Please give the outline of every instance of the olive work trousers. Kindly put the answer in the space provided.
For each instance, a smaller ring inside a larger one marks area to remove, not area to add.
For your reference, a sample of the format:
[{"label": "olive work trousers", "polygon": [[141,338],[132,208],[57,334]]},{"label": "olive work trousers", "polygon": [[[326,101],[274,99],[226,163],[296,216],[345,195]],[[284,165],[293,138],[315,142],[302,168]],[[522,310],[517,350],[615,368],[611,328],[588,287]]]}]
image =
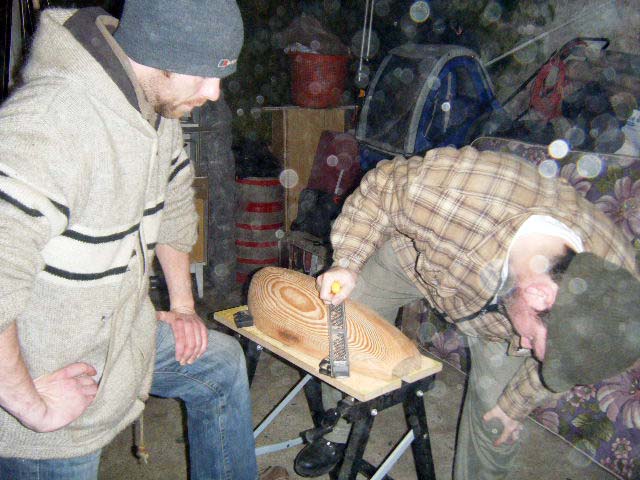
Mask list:
[{"label": "olive work trousers", "polygon": [[[505,478],[511,469],[515,457],[519,449],[519,443],[494,447],[493,442],[496,437],[482,420],[482,416],[496,405],[497,400],[504,388],[524,362],[524,357],[507,356],[508,343],[504,342],[492,342],[476,337],[465,336],[471,354],[471,367],[458,431],[454,464],[454,480],[493,480]],[[356,286],[350,298],[370,307],[390,323],[394,323],[399,308],[424,297],[400,267],[391,243],[387,242],[373,255],[368,259],[360,273]],[[341,418],[334,430],[325,436],[326,440],[343,444],[347,441],[351,426]],[[322,397],[325,408],[333,408],[342,397],[342,393],[326,384],[322,384]],[[425,401],[432,401],[427,394]]]}]

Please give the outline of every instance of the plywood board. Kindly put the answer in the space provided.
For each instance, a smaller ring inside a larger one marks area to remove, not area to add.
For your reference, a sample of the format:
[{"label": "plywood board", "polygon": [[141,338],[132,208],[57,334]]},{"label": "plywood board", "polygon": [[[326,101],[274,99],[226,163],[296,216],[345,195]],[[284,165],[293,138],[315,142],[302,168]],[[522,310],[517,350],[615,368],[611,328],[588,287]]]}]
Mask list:
[{"label": "plywood board", "polygon": [[195,177],[193,185],[195,196],[194,200],[196,211],[198,216],[197,231],[197,239],[190,253],[190,263],[206,263],[207,259],[207,227],[208,223],[207,218],[208,184],[208,177]]},{"label": "plywood board", "polygon": [[285,190],[285,225],[288,232],[291,223],[296,217],[300,193],[307,185],[321,134],[325,130],[340,132],[345,132],[345,108],[318,109],[298,108],[287,108],[278,110],[272,112],[272,148],[275,155],[282,160],[285,169],[290,169],[297,174],[298,180],[296,184]]},{"label": "plywood board", "polygon": [[190,261],[193,263],[206,263],[206,245],[205,247],[206,240],[205,217],[206,219],[205,210],[205,201],[200,198],[195,198],[194,202],[195,202],[196,211],[198,215],[197,232],[197,239],[190,253]]},{"label": "plywood board", "polygon": [[288,361],[336,388],[360,401],[366,401],[395,390],[401,387],[403,381],[412,382],[437,373],[442,369],[442,363],[421,355],[421,367],[401,378],[396,378],[389,380],[382,380],[353,372],[349,378],[335,378],[319,373],[318,363],[316,359],[296,349],[289,347],[259,331],[256,327],[236,328],[233,317],[236,312],[248,310],[246,306],[241,306],[213,313],[214,319],[234,331],[265,348],[271,352]]}]

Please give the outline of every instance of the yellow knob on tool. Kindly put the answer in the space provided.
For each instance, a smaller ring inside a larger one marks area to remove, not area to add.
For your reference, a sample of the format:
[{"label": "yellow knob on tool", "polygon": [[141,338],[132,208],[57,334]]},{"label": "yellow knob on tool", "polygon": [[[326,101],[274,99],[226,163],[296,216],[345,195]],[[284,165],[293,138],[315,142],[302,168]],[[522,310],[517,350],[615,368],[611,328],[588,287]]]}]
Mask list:
[{"label": "yellow knob on tool", "polygon": [[331,285],[331,291],[334,295],[340,292],[341,288],[341,286],[339,282],[338,281],[334,281]]}]

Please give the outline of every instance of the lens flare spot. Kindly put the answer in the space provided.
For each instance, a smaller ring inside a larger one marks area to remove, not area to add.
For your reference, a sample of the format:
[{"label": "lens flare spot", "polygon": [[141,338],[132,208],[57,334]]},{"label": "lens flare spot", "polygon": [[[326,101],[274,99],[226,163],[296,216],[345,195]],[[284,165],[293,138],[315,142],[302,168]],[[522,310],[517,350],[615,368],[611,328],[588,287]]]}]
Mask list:
[{"label": "lens flare spot", "polygon": [[544,273],[548,271],[550,266],[549,260],[546,256],[542,255],[535,255],[531,258],[530,262],[530,267],[533,272],[540,274]]},{"label": "lens flare spot", "polygon": [[218,264],[216,264],[214,268],[214,274],[219,277],[224,277],[228,275],[229,273],[229,269],[227,265],[222,263]]},{"label": "lens flare spot", "polygon": [[538,172],[539,170],[540,175],[546,178],[553,178],[557,176],[559,169],[555,160],[547,159],[540,163],[538,167]]},{"label": "lens flare spot", "polygon": [[280,173],[279,178],[280,182],[284,188],[291,188],[295,187],[298,183],[299,179],[299,175],[295,170],[291,169],[285,169]]},{"label": "lens flare spot", "polygon": [[577,165],[577,170],[579,174],[583,177],[591,179],[597,177],[600,173],[602,169],[602,160],[598,156],[591,154],[585,154],[578,160]]},{"label": "lens flare spot", "polygon": [[409,13],[412,20],[417,23],[423,23],[429,18],[430,14],[430,6],[426,1],[420,0],[415,2],[414,2],[410,8],[410,12]]},{"label": "lens flare spot", "polygon": [[569,150],[569,145],[566,140],[561,139],[557,139],[550,143],[548,147],[548,152],[551,157],[555,159],[562,159],[568,154]]},{"label": "lens flare spot", "polygon": [[586,281],[582,278],[578,277],[573,277],[568,283],[568,290],[575,295],[579,295],[583,293],[588,289],[588,285]]}]

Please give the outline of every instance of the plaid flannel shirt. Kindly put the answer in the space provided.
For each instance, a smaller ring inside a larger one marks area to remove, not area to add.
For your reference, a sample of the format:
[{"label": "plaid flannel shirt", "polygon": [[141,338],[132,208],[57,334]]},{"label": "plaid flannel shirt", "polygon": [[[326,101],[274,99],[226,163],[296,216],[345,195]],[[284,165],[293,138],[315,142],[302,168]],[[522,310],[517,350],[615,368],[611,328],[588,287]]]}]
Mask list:
[{"label": "plaid flannel shirt", "polygon": [[[636,273],[634,250],[619,228],[590,202],[584,198],[562,178],[543,178],[532,164],[512,155],[494,152],[480,152],[469,146],[458,150],[449,147],[428,151],[425,157],[401,158],[380,162],[376,168],[366,174],[358,188],[347,200],[332,229],[333,263],[359,272],[370,255],[390,238],[403,268],[429,303],[465,334],[493,340],[513,341],[517,338],[509,320],[497,312],[484,313],[483,309],[494,297],[501,281],[501,272],[512,239],[523,222],[532,215],[547,215],[555,218],[574,230],[582,238],[585,249]],[[498,404],[512,418],[521,419],[527,415],[552,392],[544,388],[539,377],[537,361],[530,357],[516,374],[498,400]]]}]

